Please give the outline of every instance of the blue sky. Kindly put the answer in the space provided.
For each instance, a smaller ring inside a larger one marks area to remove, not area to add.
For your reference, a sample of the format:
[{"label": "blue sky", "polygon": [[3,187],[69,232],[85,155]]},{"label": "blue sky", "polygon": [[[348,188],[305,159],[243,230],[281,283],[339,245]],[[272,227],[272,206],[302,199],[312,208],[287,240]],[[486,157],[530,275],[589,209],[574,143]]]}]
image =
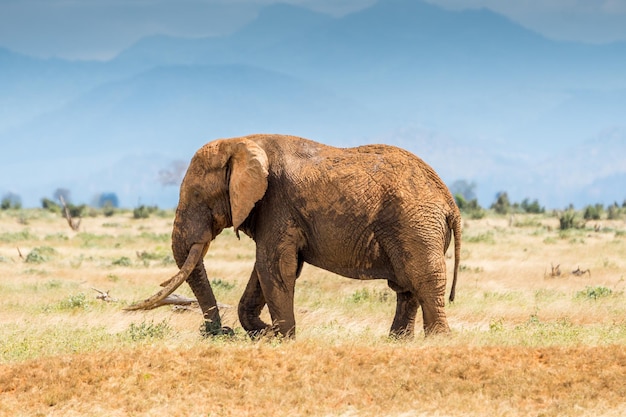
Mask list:
[{"label": "blue sky", "polygon": [[[253,19],[260,8],[275,2],[271,0],[0,0],[0,46],[19,52],[41,57],[54,56],[75,59],[108,59],[144,36],[162,34],[195,37],[225,34],[235,30]],[[626,41],[626,0],[426,0],[431,3],[451,9],[478,8],[485,6],[553,39],[599,43],[615,41]],[[376,0],[282,0],[288,3],[296,4],[335,15],[340,15],[372,5]]]}]

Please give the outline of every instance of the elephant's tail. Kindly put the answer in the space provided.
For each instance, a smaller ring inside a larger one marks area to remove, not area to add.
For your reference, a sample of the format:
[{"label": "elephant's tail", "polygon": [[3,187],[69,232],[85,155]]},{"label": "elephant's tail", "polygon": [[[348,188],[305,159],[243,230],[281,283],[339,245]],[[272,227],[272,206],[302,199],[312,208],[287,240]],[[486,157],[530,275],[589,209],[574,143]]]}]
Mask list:
[{"label": "elephant's tail", "polygon": [[449,302],[453,302],[455,298],[456,285],[457,281],[459,267],[460,263],[461,245],[461,239],[462,219],[458,209],[450,214],[448,218],[448,226],[452,229],[454,236],[454,250],[455,254],[453,279],[449,297]]}]

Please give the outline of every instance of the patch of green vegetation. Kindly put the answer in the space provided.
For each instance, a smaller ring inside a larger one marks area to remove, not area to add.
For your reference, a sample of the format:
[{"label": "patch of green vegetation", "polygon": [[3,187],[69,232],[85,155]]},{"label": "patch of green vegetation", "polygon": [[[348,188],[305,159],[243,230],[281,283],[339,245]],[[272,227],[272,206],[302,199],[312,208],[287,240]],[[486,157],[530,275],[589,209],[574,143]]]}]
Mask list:
[{"label": "patch of green vegetation", "polygon": [[100,246],[104,244],[104,242],[112,239],[112,236],[108,235],[99,235],[91,233],[81,232],[76,237],[82,242],[80,246],[87,248],[92,248]]},{"label": "patch of green vegetation", "polygon": [[562,213],[559,217],[560,230],[577,229],[582,229],[585,225],[585,221],[578,218],[576,211],[572,209],[568,209]]},{"label": "patch of green vegetation", "polygon": [[136,219],[145,219],[150,217],[150,215],[155,213],[159,210],[157,206],[150,206],[140,205],[140,206],[134,209],[133,212],[133,218]]},{"label": "patch of green vegetation", "polygon": [[386,290],[371,290],[367,288],[357,289],[349,298],[349,301],[353,303],[385,303],[395,300],[394,294],[390,291]]},{"label": "patch of green vegetation", "polygon": [[481,267],[471,267],[465,264],[460,264],[459,266],[459,270],[460,272],[479,273],[483,272],[485,270]]},{"label": "patch of green vegetation", "polygon": [[73,294],[62,300],[53,305],[49,305],[43,308],[43,311],[47,313],[56,312],[61,312],[83,310],[89,310],[91,307],[91,301],[89,301],[84,293],[80,293],[76,294]]},{"label": "patch of green vegetation", "polygon": [[12,232],[6,232],[0,233],[0,242],[7,243],[11,243],[27,241],[34,241],[38,240],[38,237],[30,232],[28,229],[24,229],[23,231],[11,233]]},{"label": "patch of green vegetation", "polygon": [[518,292],[512,291],[506,292],[488,291],[484,291],[483,294],[483,299],[491,301],[516,301],[522,299],[522,294]]},{"label": "patch of green vegetation", "polygon": [[161,233],[147,232],[143,231],[139,236],[142,240],[143,239],[153,242],[158,242],[167,243],[169,242],[171,238],[171,234],[167,233]]},{"label": "patch of green vegetation", "polygon": [[214,290],[218,290],[218,289],[226,291],[229,291],[235,288],[236,284],[217,278],[213,278],[211,281],[211,285]]},{"label": "patch of green vegetation", "polygon": [[94,351],[106,345],[113,345],[116,340],[103,326],[88,328],[77,328],[70,326],[54,326],[48,327],[26,323],[19,323],[0,326],[0,332],[3,336],[0,340],[0,363],[15,362],[54,355]]},{"label": "patch of green vegetation", "polygon": [[534,297],[537,302],[544,302],[557,300],[565,295],[563,292],[557,290],[549,289],[541,288],[543,289],[535,290]]},{"label": "patch of green vegetation", "polygon": [[513,222],[513,226],[515,227],[522,228],[541,228],[542,226],[541,222],[535,218],[527,216],[523,216],[522,220],[517,219]]},{"label": "patch of green vegetation", "polygon": [[112,260],[112,265],[117,266],[125,266],[125,267],[133,265],[131,259],[125,256],[123,256],[113,261]]},{"label": "patch of green vegetation", "polygon": [[164,256],[163,255],[155,252],[142,251],[137,253],[138,258],[143,261],[156,260],[160,259]]},{"label": "patch of green vegetation", "polygon": [[583,299],[596,300],[602,298],[609,297],[613,295],[613,290],[602,286],[598,286],[594,287],[587,286],[584,290],[576,292],[575,298],[579,299]]},{"label": "patch of green vegetation", "polygon": [[464,236],[463,238],[463,242],[474,243],[480,243],[495,244],[495,242],[494,235],[492,231],[487,231],[489,232],[481,233],[476,235],[472,235]]},{"label": "patch of green vegetation", "polygon": [[37,263],[35,264],[46,262],[50,260],[54,256],[58,253],[54,248],[47,246],[43,246],[41,247],[37,247],[31,250],[25,259],[25,263]]},{"label": "patch of green vegetation", "polygon": [[176,264],[176,262],[172,255],[167,255],[163,257],[161,263],[162,266],[167,266]]},{"label": "patch of green vegetation", "polygon": [[163,339],[173,331],[165,319],[161,322],[156,324],[152,321],[148,322],[143,322],[139,324],[131,323],[128,329],[120,336],[123,338],[128,338],[133,341],[158,340]]},{"label": "patch of green vegetation", "polygon": [[64,242],[69,240],[69,237],[64,233],[57,233],[53,234],[47,235],[44,238],[45,241]]}]

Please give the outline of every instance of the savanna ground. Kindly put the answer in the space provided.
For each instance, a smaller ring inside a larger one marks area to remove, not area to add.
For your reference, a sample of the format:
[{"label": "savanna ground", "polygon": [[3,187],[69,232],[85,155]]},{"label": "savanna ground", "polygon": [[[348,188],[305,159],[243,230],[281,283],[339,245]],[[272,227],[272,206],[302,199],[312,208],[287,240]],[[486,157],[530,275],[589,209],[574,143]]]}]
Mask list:
[{"label": "savanna ground", "polygon": [[[177,271],[169,249],[173,212],[154,214],[149,219],[133,219],[132,213],[83,218],[79,232],[72,231],[60,215],[40,210],[0,211],[0,415],[22,416],[51,415],[123,416],[164,415],[199,416],[380,416],[526,416],[626,416],[626,223],[622,220],[590,222],[585,229],[559,230],[557,217],[547,215],[489,216],[479,220],[465,219],[461,268],[456,302],[446,308],[453,334],[425,339],[421,333],[411,342],[392,341],[386,337],[395,307],[394,296],[384,282],[357,282],[306,265],[296,287],[297,341],[248,341],[237,322],[236,307],[254,261],[254,243],[242,236],[241,242],[228,230],[214,242],[205,260],[221,309],[224,324],[235,328],[236,336],[202,339],[199,330],[201,316],[197,310],[179,312],[168,306],[147,312],[123,312],[122,307],[155,293],[160,283]],[[118,302],[103,302],[93,288],[108,292]],[[552,277],[550,267],[559,264],[562,274]],[[186,284],[176,293],[192,296]],[[591,271],[580,276],[571,273],[578,268]],[[448,250],[449,278],[453,261]]]}]

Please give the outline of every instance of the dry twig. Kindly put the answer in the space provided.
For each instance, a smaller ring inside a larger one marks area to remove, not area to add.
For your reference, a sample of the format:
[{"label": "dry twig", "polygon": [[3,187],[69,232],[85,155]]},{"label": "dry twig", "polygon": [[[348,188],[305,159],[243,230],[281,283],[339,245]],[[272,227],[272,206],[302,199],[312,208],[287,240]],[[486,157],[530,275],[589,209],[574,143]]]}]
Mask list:
[{"label": "dry twig", "polygon": [[92,287],[93,290],[99,293],[96,297],[96,299],[98,299],[102,300],[106,302],[117,302],[118,300],[119,299],[113,298],[109,295],[109,290],[105,291],[100,290],[96,288]]},{"label": "dry twig", "polygon": [[572,274],[576,276],[581,276],[585,274],[586,272],[589,276],[589,277],[591,276],[590,269],[582,270],[581,270],[579,266],[578,266],[576,270],[572,271]]}]

